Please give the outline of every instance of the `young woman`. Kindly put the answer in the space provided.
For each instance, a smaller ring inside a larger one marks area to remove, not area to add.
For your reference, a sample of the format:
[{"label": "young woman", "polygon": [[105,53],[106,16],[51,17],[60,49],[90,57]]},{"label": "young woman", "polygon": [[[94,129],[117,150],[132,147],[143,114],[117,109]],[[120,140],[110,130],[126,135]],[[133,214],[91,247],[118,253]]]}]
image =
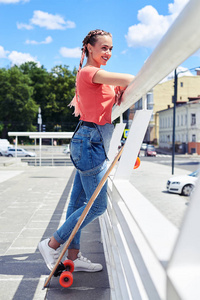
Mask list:
[{"label": "young woman", "polygon": [[[89,32],[83,41],[82,55],[76,81],[76,93],[71,105],[75,106],[75,115],[80,115],[80,121],[71,140],[71,158],[73,163],[76,168],[76,173],[65,222],[54,234],[50,239],[43,240],[38,246],[41,253],[49,269],[52,270],[59,255],[59,246],[66,242],[83,211],[85,207],[106,171],[107,167],[107,154],[110,140],[114,127],[111,123],[111,116],[112,108],[114,103],[120,104],[120,96],[129,83],[133,80],[134,76],[126,74],[107,72],[99,67],[105,66],[111,57],[113,47],[111,34],[102,30],[94,30]],[[75,236],[68,250],[68,258],[74,261],[75,271],[79,271],[94,272],[102,270],[102,265],[90,261],[82,256],[80,250],[80,241],[81,229],[103,213],[107,207],[107,184],[105,184],[95,201],[77,234]],[[82,68],[83,61],[86,54],[87,60],[86,65]]]}]

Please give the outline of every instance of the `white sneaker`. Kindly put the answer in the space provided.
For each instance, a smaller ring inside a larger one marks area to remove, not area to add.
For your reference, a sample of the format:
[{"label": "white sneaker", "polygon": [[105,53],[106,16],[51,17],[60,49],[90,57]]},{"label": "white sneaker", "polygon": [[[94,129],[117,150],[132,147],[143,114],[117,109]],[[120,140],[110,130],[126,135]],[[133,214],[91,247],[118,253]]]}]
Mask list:
[{"label": "white sneaker", "polygon": [[74,272],[80,272],[78,271],[89,272],[97,272],[102,270],[103,268],[103,266],[101,264],[93,263],[89,260],[86,258],[82,256],[81,252],[78,253],[78,258],[72,262],[74,262]]},{"label": "white sneaker", "polygon": [[49,244],[50,239],[49,238],[42,241],[38,244],[38,248],[45,261],[46,264],[50,271],[52,270],[60,254],[60,250],[59,248],[55,250],[53,248],[49,247],[48,242]]}]

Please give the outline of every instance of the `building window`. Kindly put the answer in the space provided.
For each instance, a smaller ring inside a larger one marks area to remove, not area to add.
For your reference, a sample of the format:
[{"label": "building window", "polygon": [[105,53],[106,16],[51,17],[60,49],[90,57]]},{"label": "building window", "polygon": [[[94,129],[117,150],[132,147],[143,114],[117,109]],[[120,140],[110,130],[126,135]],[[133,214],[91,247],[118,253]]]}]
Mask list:
[{"label": "building window", "polygon": [[183,115],[181,115],[181,126],[183,126]]},{"label": "building window", "polygon": [[142,106],[143,102],[142,104],[142,98],[140,99],[136,102],[134,106],[135,110],[142,110]]},{"label": "building window", "polygon": [[183,82],[180,82],[180,87],[183,87]]},{"label": "building window", "polygon": [[185,116],[185,125],[187,125],[187,113]]},{"label": "building window", "polygon": [[191,125],[195,125],[196,123],[196,114],[191,114]]},{"label": "building window", "polygon": [[153,110],[153,103],[154,105],[153,98],[153,93],[148,93],[147,96],[147,109]]},{"label": "building window", "polygon": [[196,142],[196,135],[194,133],[192,136],[192,142]]}]

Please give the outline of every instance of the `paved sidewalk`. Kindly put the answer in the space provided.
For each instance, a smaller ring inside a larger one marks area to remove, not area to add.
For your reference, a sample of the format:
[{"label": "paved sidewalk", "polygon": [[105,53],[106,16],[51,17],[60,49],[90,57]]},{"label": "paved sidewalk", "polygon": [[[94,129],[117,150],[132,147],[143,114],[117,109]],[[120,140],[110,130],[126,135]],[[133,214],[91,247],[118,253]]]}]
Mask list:
[{"label": "paved sidewalk", "polygon": [[[42,289],[49,272],[37,248],[38,242],[42,239],[49,237],[64,221],[70,193],[74,175],[74,169],[72,166],[62,167],[30,167],[18,164],[5,167],[0,167],[0,299],[3,300],[41,300],[45,299],[50,300],[60,299],[77,300],[110,300],[110,291],[98,220],[94,222],[85,228],[82,235],[82,253],[93,261],[99,262],[103,264],[104,268],[102,272],[90,274],[84,273],[74,273],[74,283],[70,288],[66,289],[62,288],[58,282],[58,278],[52,278],[49,289]],[[141,166],[132,173],[131,180],[132,184],[137,188],[172,222],[179,228],[185,212],[188,206],[186,205],[188,201],[187,197],[166,193],[166,181],[171,175],[171,169],[169,166],[161,165],[150,162],[142,161]],[[175,175],[183,174],[185,170],[175,168]]]},{"label": "paved sidewalk", "polygon": [[57,278],[53,278],[48,289],[42,289],[49,272],[36,246],[40,240],[48,237],[63,223],[65,216],[71,188],[74,176],[74,167],[35,167],[13,166],[0,168],[0,300],[18,300],[67,299],[71,300],[78,299],[86,299],[110,300],[110,292],[106,266],[104,257],[103,248],[101,241],[99,223],[95,221],[85,228],[82,235],[82,246],[81,250],[84,255],[93,261],[103,264],[104,271],[96,273],[74,273],[74,283],[71,288],[65,289],[60,286]]}]

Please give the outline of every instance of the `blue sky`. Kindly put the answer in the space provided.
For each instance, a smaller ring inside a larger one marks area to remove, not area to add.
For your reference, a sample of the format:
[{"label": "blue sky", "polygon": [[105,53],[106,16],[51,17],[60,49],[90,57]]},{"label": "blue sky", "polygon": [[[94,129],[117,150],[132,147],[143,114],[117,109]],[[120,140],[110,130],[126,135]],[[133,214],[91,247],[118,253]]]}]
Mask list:
[{"label": "blue sky", "polygon": [[[105,69],[109,71],[116,72],[130,73],[136,75],[157,44],[188,0],[139,0],[109,0],[105,1],[85,0],[0,0],[0,67],[7,67],[16,64],[18,65],[29,60],[33,60],[50,71],[52,67],[60,64],[69,66],[70,71],[79,66],[80,50],[83,39],[90,30],[99,28],[111,32],[113,36],[113,54]],[[183,63],[182,66],[189,69],[200,65],[200,54],[198,52]]]}]

